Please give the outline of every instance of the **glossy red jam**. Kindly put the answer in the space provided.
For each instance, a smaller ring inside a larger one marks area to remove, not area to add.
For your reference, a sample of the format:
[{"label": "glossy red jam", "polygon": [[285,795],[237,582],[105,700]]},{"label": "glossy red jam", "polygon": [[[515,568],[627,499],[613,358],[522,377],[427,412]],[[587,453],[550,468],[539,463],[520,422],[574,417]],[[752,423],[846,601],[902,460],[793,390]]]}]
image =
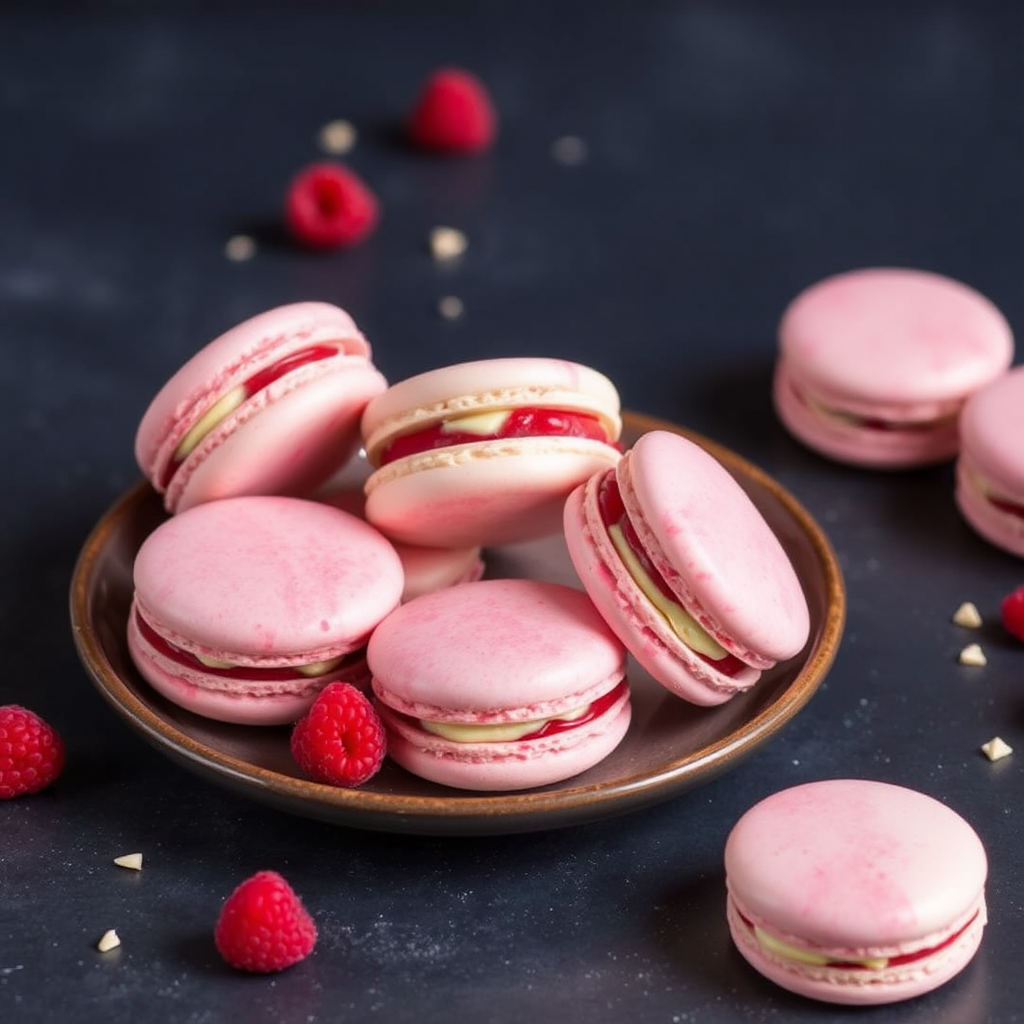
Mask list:
[{"label": "glossy red jam", "polygon": [[[598,489],[598,502],[600,515],[606,528],[618,525],[628,546],[645,572],[657,588],[667,599],[679,605],[679,600],[653,562],[644,547],[625,509],[614,472],[607,472]],[[749,666],[730,653],[719,659],[715,659],[691,648],[695,655],[724,675],[731,678],[736,676]]]},{"label": "glossy red jam", "polygon": [[481,434],[445,429],[443,422],[435,424],[426,429],[398,437],[381,452],[380,466],[414,454],[463,444],[494,440],[513,439],[541,436],[585,438],[611,444],[606,432],[597,417],[582,413],[561,411],[556,409],[524,408],[512,410],[500,430],[492,434]]},{"label": "glossy red jam", "polygon": [[[258,393],[287,374],[303,366],[338,355],[338,347],[327,344],[319,344],[300,349],[262,368],[237,385],[244,390],[246,399]],[[161,483],[161,490],[165,491],[174,475],[184,459],[172,458],[165,468]]]},{"label": "glossy red jam", "polygon": [[628,690],[628,685],[624,679],[614,688],[591,703],[584,714],[572,719],[565,719],[553,718],[545,722],[536,730],[522,737],[521,740],[533,740],[563,733],[587,724],[605,714],[624,694]]},{"label": "glossy red jam", "polygon": [[[170,643],[154,631],[136,610],[136,623],[143,637],[149,645],[161,655],[186,668],[201,671],[205,674],[230,679],[244,679],[252,681],[293,681],[299,679],[316,680],[318,676],[307,676],[299,671],[293,666],[267,668],[243,667],[218,668],[207,665],[189,652],[184,651]],[[328,675],[360,661],[365,656],[365,647],[346,655]]]},{"label": "glossy red jam", "polygon": [[1024,519],[1024,506],[1008,500],[991,496],[988,496],[988,501],[997,509],[1004,514],[1012,515],[1018,518]]}]

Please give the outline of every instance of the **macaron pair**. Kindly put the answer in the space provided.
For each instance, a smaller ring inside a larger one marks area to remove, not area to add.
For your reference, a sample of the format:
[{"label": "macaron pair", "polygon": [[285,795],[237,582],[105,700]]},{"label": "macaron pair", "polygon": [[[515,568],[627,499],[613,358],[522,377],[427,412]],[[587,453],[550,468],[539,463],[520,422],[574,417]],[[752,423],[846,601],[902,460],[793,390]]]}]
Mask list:
[{"label": "macaron pair", "polygon": [[627,731],[631,713],[625,650],[581,591],[558,584],[529,580],[497,579],[437,591],[403,605],[382,621],[371,637],[367,655],[377,707],[387,734],[388,757],[415,775],[447,786],[480,791],[508,791],[542,786],[575,776],[603,760],[617,747]]},{"label": "macaron pair", "polygon": [[[404,585],[400,601],[405,602],[439,589],[479,580],[483,576],[486,566],[479,546],[456,548],[440,548],[406,544],[399,541],[391,541],[403,567]],[[316,499],[365,519],[365,498],[362,489],[344,488],[325,492]]]},{"label": "macaron pair", "polygon": [[982,537],[1009,552],[1024,558],[1024,367],[1017,367],[973,395],[966,404],[960,418],[960,451],[956,475],[956,500],[963,517]]},{"label": "macaron pair", "polygon": [[320,503],[280,496],[246,496],[205,503],[165,520],[143,541],[133,565],[134,595],[128,623],[128,650],[140,674],[165,698],[196,714],[223,721],[256,725],[285,724],[299,719],[327,683],[340,680],[369,688],[365,651],[370,631],[398,605],[403,585],[402,566],[393,548],[376,530],[358,518]]},{"label": "macaron pair", "polygon": [[159,391],[142,417],[135,439],[135,455],[140,468],[163,498],[167,511],[176,512],[213,499],[250,494],[307,495],[332,474],[359,446],[359,421],[368,400],[384,391],[388,383],[372,363],[370,346],[347,313],[327,303],[307,302],[279,307],[249,319],[220,336],[187,361]]},{"label": "macaron pair", "polygon": [[471,362],[437,369],[399,382],[368,403],[361,422],[367,458],[374,471],[366,483],[366,518],[388,536],[404,543],[441,547],[491,546],[531,539],[560,531],[563,500],[580,481],[618,461],[621,425],[619,396],[612,382],[594,369],[564,360],[540,358],[509,358]]},{"label": "macaron pair", "polygon": [[981,840],[966,820],[941,802],[911,789],[875,781],[839,779],[801,785],[772,795],[749,810],[737,822],[726,842],[727,917],[732,936],[741,954],[755,969],[787,990],[832,1003],[881,1004],[915,997],[943,985],[965,967],[979,947],[986,922],[985,886],[988,864]]},{"label": "macaron pair", "polygon": [[766,669],[799,653],[809,637],[809,611],[799,580],[784,548],[751,499],[724,466],[701,446],[678,434],[658,429],[642,435],[615,467],[596,474],[570,494],[564,509],[564,528],[570,558],[589,596],[615,633],[645,669],[674,694],[699,705],[717,705],[754,685]]},{"label": "macaron pair", "polygon": [[900,469],[954,458],[958,448],[957,417],[967,397],[1005,372],[1013,358],[1013,337],[1006,319],[990,300],[965,284],[934,273],[902,268],[871,268],[836,275],[812,286],[795,298],[784,313],[779,328],[779,353],[774,382],[774,403],[780,419],[793,436],[817,452],[840,461],[868,467]]}]

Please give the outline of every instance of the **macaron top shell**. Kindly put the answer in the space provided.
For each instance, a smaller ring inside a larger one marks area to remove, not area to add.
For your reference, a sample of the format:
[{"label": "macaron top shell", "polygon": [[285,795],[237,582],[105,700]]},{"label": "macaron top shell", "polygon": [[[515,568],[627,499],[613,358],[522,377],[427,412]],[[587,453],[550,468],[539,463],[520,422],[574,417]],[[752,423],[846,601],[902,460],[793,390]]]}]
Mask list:
[{"label": "macaron top shell", "polygon": [[445,419],[493,411],[527,407],[556,409],[593,415],[601,421],[611,442],[615,442],[621,432],[620,403],[618,392],[610,380],[595,369],[569,361],[537,357],[514,357],[476,361],[440,368],[400,381],[368,403],[362,419],[362,432],[369,460],[374,465],[379,465],[381,452],[395,437],[419,430]]},{"label": "macaron top shell", "polygon": [[1024,498],[1024,366],[1014,369],[977,392],[967,401],[960,418],[961,449],[978,471],[1010,497]]},{"label": "macaron top shell", "polygon": [[1013,336],[1006,319],[990,300],[965,284],[934,273],[902,268],[871,268],[839,274],[815,284],[796,297],[784,313],[779,330],[781,356],[793,381],[819,400],[856,414],[928,419],[952,412],[967,395],[1005,370],[1013,358]]},{"label": "macaron top shell", "polygon": [[624,675],[625,651],[583,592],[558,584],[530,580],[500,579],[468,584],[428,594],[403,605],[384,620],[371,636],[367,655],[376,690],[389,706],[415,717],[441,721],[488,723],[534,720],[581,707],[612,689]]},{"label": "macaron top shell", "polygon": [[[268,493],[279,487],[287,492],[316,484],[347,457],[358,438],[359,418],[368,400],[386,388],[386,381],[370,362],[370,346],[346,312],[327,303],[311,302],[282,306],[256,316],[232,328],[191,357],[158,392],[143,415],[135,437],[135,456],[140,467],[162,493],[169,511],[186,508],[201,501],[243,493]],[[249,395],[244,388],[262,373],[270,381]],[[288,400],[300,385],[303,389],[301,405]],[[299,357],[312,352],[316,356],[304,365]],[[205,421],[206,432],[194,437]],[[231,450],[221,457],[220,447]]]},{"label": "macaron top shell", "polygon": [[755,667],[765,667],[798,654],[809,635],[809,612],[799,579],[785,550],[753,502],[726,468],[700,446],[680,435],[660,430],[643,434],[617,465],[616,473],[623,503],[637,534],[657,569],[688,611],[729,651]]},{"label": "macaron top shell", "polygon": [[364,521],[327,505],[286,497],[254,496],[226,499],[197,506],[162,523],[143,542],[133,567],[138,612],[159,634],[181,648],[240,665],[276,666],[332,659],[361,645],[379,620],[398,604],[403,584],[401,564],[391,545]]},{"label": "macaron top shell", "polygon": [[987,870],[985,850],[974,829],[958,814],[935,799],[906,788],[874,781],[839,779],[806,784],[776,793],[750,809],[736,824],[726,843],[725,862],[729,890],[738,906],[757,921],[769,923],[774,934],[798,938],[801,943],[829,949],[889,951],[941,933],[973,911],[982,899]]}]

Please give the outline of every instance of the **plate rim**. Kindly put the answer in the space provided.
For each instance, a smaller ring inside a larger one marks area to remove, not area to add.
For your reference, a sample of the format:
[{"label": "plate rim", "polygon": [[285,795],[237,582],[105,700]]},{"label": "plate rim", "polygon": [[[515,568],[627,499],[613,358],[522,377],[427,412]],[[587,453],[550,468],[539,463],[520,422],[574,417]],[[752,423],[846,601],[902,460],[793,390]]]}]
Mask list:
[{"label": "plate rim", "polygon": [[[250,798],[257,797],[288,812],[364,829],[422,834],[478,834],[520,832],[559,827],[632,811],[675,795],[691,777],[708,778],[762,745],[802,709],[821,684],[836,657],[846,618],[846,589],[839,562],[822,528],[790,491],[761,468],[725,446],[678,424],[651,415],[623,410],[623,425],[641,434],[662,429],[687,437],[707,450],[727,468],[753,480],[784,508],[811,546],[825,586],[825,615],[819,636],[797,676],[776,699],[725,736],[666,763],[663,768],[604,782],[529,791],[472,794],[459,791],[458,796],[407,795],[335,787],[288,775],[227,754],[184,733],[140,699],[112,667],[95,630],[90,627],[89,600],[97,564],[118,524],[153,493],[149,482],[141,479],[108,508],[87,536],[74,566],[69,593],[71,625],[77,653],[93,684],[129,725],[173,760]],[[297,812],[291,804],[299,800],[305,809]]]}]

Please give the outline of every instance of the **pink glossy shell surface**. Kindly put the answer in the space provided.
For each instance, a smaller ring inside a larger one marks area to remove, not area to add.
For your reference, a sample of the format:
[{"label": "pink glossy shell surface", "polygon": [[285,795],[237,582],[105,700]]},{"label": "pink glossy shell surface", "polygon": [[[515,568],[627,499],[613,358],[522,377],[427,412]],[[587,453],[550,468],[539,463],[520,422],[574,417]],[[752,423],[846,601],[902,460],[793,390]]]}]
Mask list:
[{"label": "pink glossy shell surface", "polygon": [[1005,370],[1013,358],[1013,337],[1007,321],[991,301],[965,284],[931,272],[899,268],[870,268],[836,275],[811,286],[794,299],[782,317],[779,329],[780,353],[790,378],[818,400],[849,412],[871,416],[928,418],[941,414]]},{"label": "pink glossy shell surface", "polygon": [[162,636],[183,649],[238,664],[272,666],[331,659],[360,645],[373,627],[398,604],[403,585],[402,566],[392,546],[365,522],[329,506],[293,498],[264,496],[233,498],[201,505],[163,522],[142,544],[134,564],[135,597],[144,618]]},{"label": "pink glossy shell surface", "polygon": [[653,430],[641,436],[623,458],[616,472],[625,508],[647,552],[681,602],[722,644],[744,660],[762,668],[798,654],[808,639],[809,615],[806,599],[790,559],[766,521],[729,471],[702,447],[675,433]]},{"label": "pink glossy shell surface", "polygon": [[987,858],[977,833],[960,815],[937,800],[912,790],[875,781],[838,779],[812,783],[778,792],[748,810],[735,825],[725,847],[725,864],[729,891],[744,912],[769,925],[773,934],[798,940],[802,944],[838,950],[895,949],[942,932],[978,904],[986,882]]},{"label": "pink glossy shell surface", "polygon": [[582,591],[555,583],[530,580],[500,579],[472,583],[436,592],[407,603],[387,617],[373,633],[367,654],[375,690],[389,706],[418,718],[476,723],[530,721],[579,707],[611,689],[625,673],[625,650]]}]

